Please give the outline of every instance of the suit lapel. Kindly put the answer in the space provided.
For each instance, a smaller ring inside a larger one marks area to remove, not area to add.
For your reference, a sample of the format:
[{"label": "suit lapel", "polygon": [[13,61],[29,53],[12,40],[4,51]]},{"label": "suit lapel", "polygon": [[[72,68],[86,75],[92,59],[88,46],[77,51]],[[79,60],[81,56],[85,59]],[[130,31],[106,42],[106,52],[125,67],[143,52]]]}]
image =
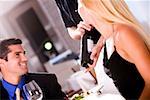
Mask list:
[{"label": "suit lapel", "polygon": [[0,93],[0,98],[1,100],[5,100],[9,98],[8,95],[7,91],[5,90],[3,86],[1,80],[0,83],[0,88],[1,86],[0,91],[1,95]]}]

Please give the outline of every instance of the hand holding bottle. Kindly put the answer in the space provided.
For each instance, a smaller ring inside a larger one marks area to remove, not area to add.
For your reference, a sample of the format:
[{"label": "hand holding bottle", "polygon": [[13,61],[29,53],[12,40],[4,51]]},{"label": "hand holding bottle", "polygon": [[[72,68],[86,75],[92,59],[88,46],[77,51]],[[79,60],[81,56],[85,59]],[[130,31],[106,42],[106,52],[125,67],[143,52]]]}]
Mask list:
[{"label": "hand holding bottle", "polygon": [[93,64],[88,64],[89,68],[87,68],[87,71],[89,71],[93,69],[95,67],[100,53],[105,41],[104,37],[101,36],[98,41],[96,45],[93,47],[92,52],[90,56],[90,58],[93,62]]},{"label": "hand holding bottle", "polygon": [[91,64],[92,66],[93,62],[94,58],[93,60],[91,59],[90,58],[92,51],[92,50],[94,46],[98,41],[100,37],[100,33],[96,32],[96,29],[94,28],[90,31],[86,31],[86,32],[82,37],[81,52],[81,65],[84,67],[88,68],[89,67],[88,64]]}]

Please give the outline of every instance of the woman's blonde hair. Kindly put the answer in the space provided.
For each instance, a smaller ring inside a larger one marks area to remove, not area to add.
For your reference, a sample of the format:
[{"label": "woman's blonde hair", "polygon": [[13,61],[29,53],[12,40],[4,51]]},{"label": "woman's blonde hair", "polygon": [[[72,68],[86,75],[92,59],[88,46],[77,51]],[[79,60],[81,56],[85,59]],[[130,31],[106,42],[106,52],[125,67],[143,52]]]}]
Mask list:
[{"label": "woman's blonde hair", "polygon": [[82,5],[86,9],[90,12],[97,18],[98,18],[102,17],[100,18],[102,19],[106,22],[111,24],[116,23],[121,23],[130,25],[136,28],[139,33],[143,38],[146,44],[150,51],[150,41],[149,37],[150,38],[149,34],[145,34],[147,33],[145,32],[140,24],[132,14],[129,9],[127,5],[124,0],[80,0]]}]

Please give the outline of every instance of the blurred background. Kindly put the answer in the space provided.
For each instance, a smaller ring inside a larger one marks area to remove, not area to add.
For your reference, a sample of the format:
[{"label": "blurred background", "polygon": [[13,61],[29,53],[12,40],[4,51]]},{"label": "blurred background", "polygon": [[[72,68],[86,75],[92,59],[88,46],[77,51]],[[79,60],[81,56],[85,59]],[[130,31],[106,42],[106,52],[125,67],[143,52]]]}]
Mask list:
[{"label": "blurred background", "polygon": [[[68,80],[69,79],[71,75],[80,70],[80,66],[77,61],[80,50],[80,41],[75,40],[71,39],[65,27],[58,8],[55,2],[55,0],[0,0],[0,40],[2,40],[6,38],[10,38],[15,37],[22,39],[24,47],[27,52],[27,56],[29,60],[29,72],[45,72],[54,73],[57,75],[59,83],[60,83],[63,88],[64,92],[65,91],[73,89],[76,85],[75,90],[81,89],[74,82],[74,86],[67,87],[66,80]],[[130,8],[133,13],[139,21],[143,24],[146,31],[150,34],[150,0],[126,0],[126,1]]]},{"label": "blurred background", "polygon": [[31,69],[29,70],[34,71],[45,71],[45,69],[43,64],[51,59],[68,50],[77,54],[79,53],[78,41],[75,41],[70,38],[63,24],[62,20],[60,16],[54,0],[4,0],[0,0],[0,12],[1,32],[0,39],[2,39],[12,37],[17,37],[22,39],[24,43],[24,46],[28,53],[29,63]]}]

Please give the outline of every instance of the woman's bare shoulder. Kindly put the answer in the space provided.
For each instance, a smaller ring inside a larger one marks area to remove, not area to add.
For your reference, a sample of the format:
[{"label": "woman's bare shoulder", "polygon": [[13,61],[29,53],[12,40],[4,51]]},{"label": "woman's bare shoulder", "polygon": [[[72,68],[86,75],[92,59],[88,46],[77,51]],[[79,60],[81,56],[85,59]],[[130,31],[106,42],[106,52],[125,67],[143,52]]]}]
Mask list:
[{"label": "woman's bare shoulder", "polygon": [[137,34],[138,33],[136,29],[132,26],[131,26],[124,24],[115,24],[115,27],[116,31],[120,33],[124,33],[129,34],[127,33],[132,34],[130,33],[134,34]]},{"label": "woman's bare shoulder", "polygon": [[124,24],[115,24],[115,32],[117,36],[118,34],[118,39],[121,41],[125,40],[125,41],[129,39],[133,40],[137,40],[142,39],[138,31],[132,26],[131,26]]},{"label": "woman's bare shoulder", "polygon": [[135,56],[139,61],[140,57],[136,57],[139,54],[143,55],[146,51],[145,51],[146,49],[145,44],[143,39],[140,35],[136,29],[130,26],[122,24],[118,24],[115,26],[116,30],[117,42],[115,44],[117,48],[118,46],[120,50],[123,51],[125,55],[123,55],[124,59],[125,57],[127,61],[128,59],[130,62],[134,62],[135,61],[135,57],[134,59]]}]

